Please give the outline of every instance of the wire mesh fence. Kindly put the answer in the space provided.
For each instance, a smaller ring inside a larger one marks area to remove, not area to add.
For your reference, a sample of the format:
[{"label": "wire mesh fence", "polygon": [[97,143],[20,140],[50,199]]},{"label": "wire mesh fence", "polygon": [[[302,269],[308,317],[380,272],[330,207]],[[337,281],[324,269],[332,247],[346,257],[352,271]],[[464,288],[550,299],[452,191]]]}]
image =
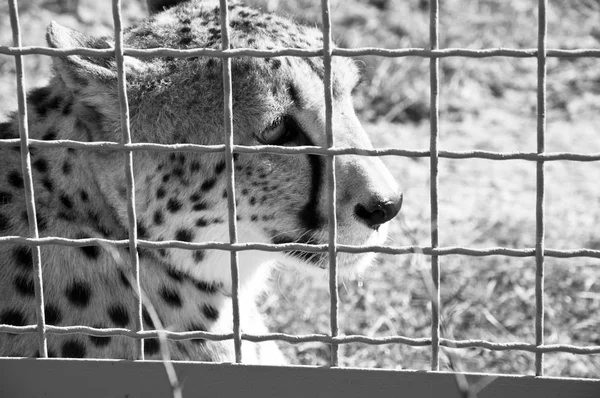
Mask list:
[{"label": "wire mesh fence", "polygon": [[[600,249],[559,250],[545,247],[545,163],[553,161],[591,162],[600,160],[600,153],[546,152],[546,64],[549,57],[579,58],[584,57],[600,58],[600,49],[546,49],[547,29],[547,0],[538,0],[538,47],[534,49],[439,49],[439,1],[430,2],[430,49],[333,48],[329,0],[322,0],[323,48],[306,50],[290,48],[273,50],[231,49],[227,1],[221,0],[222,50],[204,49],[183,50],[166,48],[148,49],[124,48],[120,0],[113,0],[115,44],[113,49],[102,50],[81,48],[61,49],[22,46],[16,0],[9,0],[14,47],[0,47],[0,54],[14,56],[17,73],[19,132],[21,138],[0,140],[0,147],[19,147],[27,201],[27,213],[29,221],[29,237],[0,237],[0,244],[20,244],[32,247],[37,319],[36,325],[24,326],[0,325],[0,332],[37,333],[40,356],[47,357],[47,334],[70,334],[81,333],[97,336],[128,336],[137,340],[137,358],[144,359],[143,339],[163,335],[172,340],[199,338],[210,340],[234,340],[236,362],[243,362],[241,347],[244,341],[257,342],[276,340],[292,343],[319,342],[331,345],[330,365],[339,365],[339,345],[358,342],[368,344],[400,344],[431,347],[431,370],[440,370],[440,347],[459,349],[474,347],[497,351],[518,350],[535,353],[535,375],[543,375],[544,354],[558,352],[587,355],[600,353],[600,346],[583,347],[565,344],[544,344],[544,262],[546,257],[567,258],[583,257],[600,258]],[[498,57],[535,58],[537,62],[537,152],[447,151],[439,150],[440,59],[447,57]],[[362,149],[335,146],[334,134],[331,61],[333,57],[355,57],[365,55],[388,57],[424,57],[430,59],[430,150],[407,150],[402,148]],[[439,247],[439,162],[440,158],[457,159],[524,160],[536,162],[536,232],[535,247],[522,249],[499,247],[480,249],[465,247]],[[430,246],[354,246],[337,243],[335,157],[348,154],[367,156],[391,156],[428,158],[430,162],[430,201],[431,209]],[[139,57],[208,57],[221,58],[224,93],[224,145],[133,143],[130,129],[124,56]],[[30,153],[30,148],[72,148],[82,150],[108,150],[122,152],[126,159],[127,201],[129,239],[117,241],[97,238],[71,239],[56,237],[39,238],[37,226]],[[322,57],[325,67],[324,84],[327,146],[284,147],[265,145],[249,147],[233,144],[232,59],[240,56],[261,57]],[[277,244],[239,243],[236,216],[234,168],[233,157],[234,153],[312,154],[324,157],[327,165],[328,229],[328,243],[319,245],[296,243]],[[147,241],[137,237],[133,161],[133,153],[137,151],[213,153],[225,153],[226,163],[229,242],[215,242]],[[502,343],[480,340],[455,340],[442,337],[440,326],[440,260],[446,255],[533,257],[536,263],[535,293],[535,343],[516,342]],[[80,142],[68,140],[44,141],[29,138],[23,64],[23,57],[31,54],[54,56],[78,55],[98,57],[114,57],[117,66],[122,142]],[[431,338],[413,338],[409,336],[371,337],[359,335],[348,336],[339,334],[337,253],[360,253],[373,252],[398,255],[420,253],[431,257]],[[144,330],[142,324],[142,292],[140,284],[140,267],[137,248],[163,249],[174,248],[193,250],[208,249],[228,251],[230,255],[232,281],[233,333],[219,334],[199,331],[183,332]],[[238,252],[247,250],[278,251],[298,250],[329,255],[330,333],[298,335],[279,333],[257,335],[242,333],[240,324]],[[128,247],[133,268],[137,295],[135,329],[47,325],[44,318],[44,302],[40,248],[44,245],[60,245],[78,247],[90,245]]]}]

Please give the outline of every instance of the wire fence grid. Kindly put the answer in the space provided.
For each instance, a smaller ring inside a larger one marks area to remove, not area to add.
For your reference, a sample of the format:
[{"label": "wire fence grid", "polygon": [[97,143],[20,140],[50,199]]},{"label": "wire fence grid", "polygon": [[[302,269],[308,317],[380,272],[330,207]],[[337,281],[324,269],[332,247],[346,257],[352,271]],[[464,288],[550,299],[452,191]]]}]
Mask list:
[{"label": "wire fence grid", "polygon": [[[439,351],[441,346],[456,349],[476,347],[496,351],[517,350],[535,353],[535,375],[543,375],[544,354],[558,352],[587,355],[600,353],[600,346],[581,347],[573,345],[544,343],[544,257],[583,257],[600,258],[600,250],[585,249],[559,250],[545,248],[544,238],[545,161],[600,161],[600,153],[586,154],[565,152],[545,153],[546,119],[546,63],[548,57],[600,57],[600,49],[584,49],[566,50],[546,48],[547,26],[546,12],[547,0],[538,0],[538,47],[534,49],[439,49],[439,0],[430,1],[430,48],[389,49],[377,48],[333,49],[329,0],[322,0],[323,48],[310,50],[288,48],[272,50],[231,49],[227,0],[220,0],[222,36],[222,50],[206,49],[180,50],[165,48],[145,50],[124,47],[120,0],[112,1],[115,41],[114,49],[97,50],[82,48],[60,49],[22,46],[16,0],[8,0],[14,47],[0,47],[0,54],[14,56],[17,76],[19,139],[0,139],[0,148],[20,146],[30,237],[8,236],[0,238],[0,244],[20,244],[32,247],[37,319],[36,325],[24,326],[0,325],[0,332],[17,333],[37,333],[40,357],[47,357],[47,334],[72,334],[81,333],[94,336],[126,336],[137,339],[136,347],[137,359],[144,359],[143,339],[163,335],[172,340],[183,340],[200,338],[219,341],[234,340],[235,362],[242,363],[242,341],[258,342],[278,340],[290,343],[321,342],[331,345],[330,366],[339,366],[339,345],[358,342],[369,344],[400,344],[431,347],[431,370],[439,370]],[[476,58],[491,57],[528,57],[537,59],[537,152],[451,151],[439,150],[439,59],[451,56]],[[369,150],[334,146],[331,60],[333,56],[355,57],[365,55],[388,57],[430,57],[430,150],[407,150],[400,148],[373,149]],[[480,249],[464,247],[439,247],[438,168],[440,158],[462,159],[523,160],[536,162],[536,239],[534,248],[518,249],[503,247]],[[429,157],[430,163],[431,246],[351,246],[337,243],[335,156],[344,154],[375,156]],[[84,150],[108,149],[123,152],[126,159],[127,197],[129,240],[88,239],[69,239],[57,237],[39,238],[37,227],[30,154],[30,148],[72,148]],[[133,143],[129,123],[129,114],[123,56],[143,57],[189,57],[204,56],[221,58],[224,89],[224,145]],[[231,59],[242,56],[263,57],[289,56],[298,57],[322,57],[324,62],[325,133],[327,138],[325,147],[307,146],[290,148],[266,145],[242,146],[233,144]],[[195,243],[176,241],[155,242],[137,239],[133,155],[134,151],[224,153],[226,158],[227,198],[229,217],[229,242],[207,242]],[[238,243],[233,153],[317,154],[326,157],[328,212],[328,243],[317,245],[294,243],[280,244]],[[499,343],[481,340],[453,340],[440,336],[440,257],[456,254],[470,256],[488,256],[535,257],[536,264],[535,301],[535,342]],[[29,139],[24,75],[22,57],[31,54],[54,56],[77,55],[99,57],[114,57],[117,65],[122,137],[122,142],[80,142],[68,140],[45,141]],[[400,255],[420,253],[431,257],[432,305],[431,338],[413,338],[404,336],[370,337],[359,335],[338,335],[337,252],[357,253],[374,252]],[[233,332],[226,334],[203,332],[174,332],[143,329],[138,247],[149,248],[211,249],[229,251],[232,277]],[[330,333],[298,335],[275,333],[257,335],[242,333],[240,326],[238,253],[243,250],[328,252],[329,257]],[[61,245],[75,247],[106,244],[116,247],[128,247],[138,299],[134,330],[119,328],[96,328],[84,326],[59,327],[45,324],[40,247],[46,245]]]}]

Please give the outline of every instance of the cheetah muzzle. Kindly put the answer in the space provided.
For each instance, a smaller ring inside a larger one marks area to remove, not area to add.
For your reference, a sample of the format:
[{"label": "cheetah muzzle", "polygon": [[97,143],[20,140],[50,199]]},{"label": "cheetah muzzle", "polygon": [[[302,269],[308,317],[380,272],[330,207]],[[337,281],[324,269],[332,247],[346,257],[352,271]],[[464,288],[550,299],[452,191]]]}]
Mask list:
[{"label": "cheetah muzzle", "polygon": [[[138,238],[150,241],[178,240],[186,242],[229,241],[225,161],[223,153],[164,152],[136,151],[133,156]],[[111,150],[51,149],[31,148],[38,229],[43,237],[128,239],[128,228],[124,154]],[[324,244],[328,242],[325,158],[315,155],[236,153],[234,159],[239,242]],[[125,58],[132,135],[135,142],[211,144],[223,144],[223,91],[220,59],[207,57],[167,58]],[[322,59],[287,57],[260,58],[240,57],[232,59],[234,142],[239,145],[326,146]],[[135,294],[129,283],[131,275],[125,249],[116,254],[97,246],[71,247],[50,244],[41,246],[45,304],[45,322],[50,325],[134,328]],[[229,253],[223,250],[140,249],[141,286],[164,326],[173,331],[202,330],[228,334],[232,327]],[[54,57],[54,75],[48,86],[32,90],[27,98],[30,136],[40,140],[121,141],[115,59],[79,56]],[[336,157],[338,243],[349,245],[381,245],[386,238],[388,222],[399,212],[403,198],[392,176],[377,157],[343,155]],[[126,48],[220,48],[221,34],[218,5],[206,1],[148,1],[153,15],[123,33]],[[322,48],[321,31],[278,16],[230,3],[231,44],[235,48]],[[0,324],[19,325],[36,324],[31,252],[28,246],[1,244],[0,249]],[[266,333],[253,299],[271,263],[294,264],[306,269],[328,268],[327,253],[239,251],[242,329],[248,333]],[[354,113],[351,94],[360,74],[351,59],[333,57],[334,140],[338,147],[372,148],[369,140]],[[0,233],[4,236],[28,236],[23,179],[18,148],[2,148],[0,159]],[[134,358],[134,339],[119,337],[48,334],[49,356]],[[198,339],[170,342],[171,356],[177,360],[232,361],[232,343]],[[47,31],[48,45],[55,48],[87,47],[101,49],[114,47],[111,38],[91,38],[52,22]],[[37,356],[37,346],[33,333],[15,336],[0,332],[0,355]],[[284,362],[274,343],[244,343],[244,362]],[[342,271],[364,267],[372,261],[374,253],[338,254],[338,263]],[[12,113],[10,121],[0,124],[0,138],[18,138],[17,116]],[[157,340],[145,339],[146,357],[159,357]],[[156,327],[145,307],[142,315],[145,330]]]}]

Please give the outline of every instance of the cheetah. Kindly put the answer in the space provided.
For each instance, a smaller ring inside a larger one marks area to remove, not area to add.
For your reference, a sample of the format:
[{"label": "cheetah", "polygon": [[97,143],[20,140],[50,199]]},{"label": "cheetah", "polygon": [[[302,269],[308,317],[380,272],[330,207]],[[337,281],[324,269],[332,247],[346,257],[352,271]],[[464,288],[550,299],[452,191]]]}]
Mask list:
[{"label": "cheetah", "polygon": [[[38,228],[41,237],[128,239],[128,223],[125,157],[121,151],[62,148],[30,148]],[[138,238],[149,241],[175,240],[184,242],[229,241],[225,158],[223,153],[134,151],[133,160]],[[234,170],[239,242],[324,244],[328,242],[326,165],[323,157],[311,154],[293,155],[258,153],[234,153]],[[222,66],[219,58],[201,57],[176,58],[125,58],[131,129],[134,142],[214,144],[224,143]],[[324,69],[322,58],[277,57],[267,58],[235,57],[232,61],[234,143],[239,145],[326,146],[323,85]],[[44,244],[41,248],[46,324],[61,326],[84,325],[100,328],[134,328],[136,294],[132,286],[127,250],[95,246],[73,247]],[[169,248],[139,248],[141,288],[166,329],[174,331],[232,332],[230,257],[228,251]],[[48,85],[27,93],[30,138],[41,140],[121,141],[116,60],[75,55],[53,58],[54,74]],[[388,222],[399,213],[403,197],[397,184],[378,157],[347,155],[336,157],[338,243],[353,245],[381,245],[386,238]],[[198,1],[148,1],[151,15],[123,33],[127,48],[221,48],[220,10],[217,3]],[[234,2],[229,5],[232,48],[321,48],[324,44],[320,30]],[[326,275],[328,253],[239,251],[239,267],[241,327],[244,333],[267,333],[255,301],[275,264],[286,264]],[[0,243],[0,324],[22,326],[36,323],[32,257],[29,245]],[[337,147],[373,148],[353,109],[351,94],[359,79],[359,70],[350,58],[333,57],[334,136]],[[29,236],[19,148],[3,146],[0,157],[0,236]],[[135,339],[123,336],[99,337],[82,334],[48,334],[49,357],[134,359]],[[168,342],[172,359],[223,362],[234,361],[233,341],[195,339]],[[104,50],[115,46],[112,38],[87,36],[53,22],[47,29],[47,44],[53,48],[84,47]],[[36,335],[0,333],[0,356],[39,357]],[[286,363],[274,342],[256,344],[243,342],[243,360],[248,363]],[[374,253],[338,253],[340,272],[362,269],[372,262]],[[0,139],[18,138],[17,116],[13,113],[0,127]],[[158,339],[144,339],[145,358],[160,358]],[[142,316],[144,330],[157,328],[144,305]]]}]

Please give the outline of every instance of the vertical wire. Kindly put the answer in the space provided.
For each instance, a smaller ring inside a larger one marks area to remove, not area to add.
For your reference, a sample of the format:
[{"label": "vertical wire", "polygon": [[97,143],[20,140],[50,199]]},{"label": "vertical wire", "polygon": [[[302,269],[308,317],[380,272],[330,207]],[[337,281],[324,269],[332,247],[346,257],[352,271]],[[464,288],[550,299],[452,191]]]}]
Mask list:
[{"label": "vertical wire", "polygon": [[[234,244],[238,241],[237,234],[234,168],[233,149],[233,127],[232,94],[231,61],[231,57],[224,57],[222,60],[224,99],[224,120],[226,171],[227,173],[227,195],[229,219],[229,233],[230,243]],[[238,256],[237,251],[230,251],[230,258],[232,293],[233,325],[233,335],[236,363],[242,363],[242,354],[241,347],[242,343],[241,334],[239,298],[239,279]],[[222,51],[230,50],[229,16],[227,4],[227,0],[220,0],[220,12],[222,36]]]},{"label": "vertical wire", "polygon": [[[339,333],[339,323],[338,319],[339,307],[339,297],[337,287],[338,284],[336,247],[337,235],[336,196],[335,163],[335,159],[334,155],[327,155],[326,160],[327,185],[328,189],[327,201],[328,209],[328,246],[329,268],[330,312],[330,328],[332,337],[336,337]],[[328,148],[332,148],[334,144],[333,129],[333,101],[332,78],[332,51],[331,28],[330,5],[329,0],[322,0],[323,43],[324,81],[325,111],[325,130]],[[331,349],[330,366],[339,366],[339,344],[331,343]]]},{"label": "vertical wire", "polygon": [[[135,288],[136,292],[135,299],[136,308],[135,327],[138,332],[143,330],[142,313],[142,299],[140,279],[140,270],[139,257],[137,251],[137,218],[135,208],[135,188],[133,164],[133,152],[129,150],[125,152],[126,158],[126,164],[125,171],[127,183],[127,202],[130,260],[133,267],[135,279]],[[124,68],[123,36],[121,6],[121,0],[113,0],[112,7],[115,37],[115,56],[117,68],[119,100],[121,116],[120,119],[121,123],[122,139],[125,144],[132,144],[130,126],[129,111],[126,87],[126,76]],[[144,358],[144,339],[136,339],[135,343],[136,349],[136,357],[142,361]]]},{"label": "vertical wire", "polygon": [[[29,145],[28,121],[25,88],[24,69],[21,54],[16,54],[15,60],[17,83],[18,111],[18,118],[20,142],[21,167],[25,192],[25,201],[29,227],[29,235],[35,239],[39,239],[35,202]],[[36,245],[32,247],[34,291],[35,292],[37,333],[40,357],[48,358],[44,307],[43,284],[40,247]],[[22,46],[18,11],[15,0],[9,0],[9,10],[14,44],[18,49]]]},{"label": "vertical wire", "polygon": [[[433,56],[430,61],[430,175],[431,229],[431,245],[433,249],[437,248],[439,243],[439,212],[438,207],[439,203],[438,196],[439,181],[438,176],[438,165],[439,161],[438,152],[439,130],[439,58]],[[432,293],[432,322],[431,326],[432,338],[432,345],[431,368],[435,371],[439,370],[440,315],[440,261],[438,255],[432,253],[431,260],[431,270],[432,284],[434,289]],[[439,28],[439,0],[432,0],[430,6],[430,45],[431,49],[437,49],[439,45],[438,26]]]},{"label": "vertical wire", "polygon": [[[545,231],[544,209],[545,205],[545,179],[544,160],[539,160],[536,165],[536,287],[535,291],[536,301],[536,313],[535,324],[536,346],[544,345],[544,265]],[[542,155],[545,151],[546,113],[546,51],[547,21],[546,14],[547,0],[538,0],[538,45],[537,68],[537,153]],[[536,351],[535,365],[537,377],[543,375],[543,367],[544,357],[543,352]]]}]

